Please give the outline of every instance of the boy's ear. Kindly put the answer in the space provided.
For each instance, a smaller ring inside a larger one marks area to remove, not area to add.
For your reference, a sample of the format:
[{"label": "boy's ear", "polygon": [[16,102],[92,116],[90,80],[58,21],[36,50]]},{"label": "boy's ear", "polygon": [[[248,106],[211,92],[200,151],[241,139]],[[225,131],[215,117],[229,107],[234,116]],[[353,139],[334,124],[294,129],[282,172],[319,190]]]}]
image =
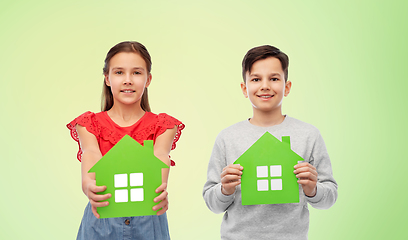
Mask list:
[{"label": "boy's ear", "polygon": [[245,82],[241,82],[241,89],[246,99],[247,98],[248,98],[247,90]]},{"label": "boy's ear", "polygon": [[145,87],[146,88],[150,85],[152,78],[152,74],[150,73],[147,79]]},{"label": "boy's ear", "polygon": [[110,87],[110,83],[108,75],[105,75],[105,84]]},{"label": "boy's ear", "polygon": [[288,95],[290,92],[292,85],[291,81],[287,81],[285,85],[285,91],[284,95],[285,97],[288,96]]}]

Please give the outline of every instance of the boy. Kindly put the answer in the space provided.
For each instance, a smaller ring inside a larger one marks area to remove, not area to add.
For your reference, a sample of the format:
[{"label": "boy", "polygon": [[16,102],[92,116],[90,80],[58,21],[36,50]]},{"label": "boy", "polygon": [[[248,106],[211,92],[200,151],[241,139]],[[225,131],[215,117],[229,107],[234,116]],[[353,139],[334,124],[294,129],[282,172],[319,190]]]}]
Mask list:
[{"label": "boy", "polygon": [[[291,83],[288,79],[288,56],[273,46],[266,45],[250,49],[243,59],[242,66],[243,82],[241,88],[244,96],[250,100],[253,110],[253,117],[247,120],[235,124],[221,131],[216,140],[208,167],[207,180],[203,190],[203,197],[210,210],[216,213],[225,212],[221,226],[221,239],[237,240],[242,239],[307,239],[309,224],[309,213],[307,203],[316,208],[323,209],[330,208],[335,202],[337,198],[337,184],[332,175],[331,163],[323,140],[318,130],[311,125],[282,114],[281,109],[283,97],[289,94],[291,87]],[[294,166],[294,171],[300,185],[299,191],[300,203],[252,205],[241,205],[241,176],[245,170],[242,166],[232,163],[238,158],[267,131],[281,141],[282,136],[290,136],[291,149],[302,157],[305,161]]]}]

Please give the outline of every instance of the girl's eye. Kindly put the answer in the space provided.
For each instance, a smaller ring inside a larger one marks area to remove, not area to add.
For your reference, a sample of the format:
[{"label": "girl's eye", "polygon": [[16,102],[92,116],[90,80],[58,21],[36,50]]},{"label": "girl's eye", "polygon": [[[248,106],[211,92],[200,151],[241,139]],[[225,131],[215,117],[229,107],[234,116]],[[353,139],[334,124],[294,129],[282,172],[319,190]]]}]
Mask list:
[{"label": "girl's eye", "polygon": [[134,75],[142,74],[141,73],[137,71],[133,73],[135,74]]},{"label": "girl's eye", "polygon": [[114,73],[119,75],[124,73],[121,71],[117,71]]}]

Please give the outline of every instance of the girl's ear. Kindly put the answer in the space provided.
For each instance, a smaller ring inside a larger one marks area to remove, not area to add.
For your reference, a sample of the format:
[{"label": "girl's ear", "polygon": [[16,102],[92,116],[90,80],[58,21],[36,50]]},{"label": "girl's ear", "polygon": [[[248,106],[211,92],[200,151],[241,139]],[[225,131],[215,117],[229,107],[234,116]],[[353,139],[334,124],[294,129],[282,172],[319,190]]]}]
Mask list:
[{"label": "girl's ear", "polygon": [[247,90],[245,82],[241,82],[241,89],[246,99],[247,98],[248,98]]},{"label": "girl's ear", "polygon": [[152,79],[152,74],[150,73],[147,79],[145,87],[147,88],[150,84]]},{"label": "girl's ear", "polygon": [[291,81],[287,81],[285,85],[285,89],[284,96],[287,97],[290,92],[292,84]]},{"label": "girl's ear", "polygon": [[110,83],[108,75],[105,75],[105,84],[110,87]]}]

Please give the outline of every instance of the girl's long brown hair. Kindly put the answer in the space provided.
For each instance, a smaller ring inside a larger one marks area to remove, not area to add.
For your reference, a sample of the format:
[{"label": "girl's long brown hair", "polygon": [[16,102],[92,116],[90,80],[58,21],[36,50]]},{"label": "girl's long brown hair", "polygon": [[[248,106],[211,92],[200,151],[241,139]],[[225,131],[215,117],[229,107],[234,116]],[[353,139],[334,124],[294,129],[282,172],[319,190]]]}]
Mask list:
[{"label": "girl's long brown hair", "polygon": [[[145,46],[138,42],[132,41],[125,41],[118,44],[111,48],[107,54],[103,70],[103,74],[106,75],[109,73],[109,63],[112,57],[121,52],[133,52],[140,55],[144,60],[146,64],[147,71],[150,75],[151,69],[152,64],[150,55]],[[101,106],[102,111],[107,111],[112,108],[114,101],[110,86],[106,86],[106,82],[104,78]],[[141,109],[147,112],[151,112],[151,111],[148,99],[148,92],[146,87],[141,99]]]}]

